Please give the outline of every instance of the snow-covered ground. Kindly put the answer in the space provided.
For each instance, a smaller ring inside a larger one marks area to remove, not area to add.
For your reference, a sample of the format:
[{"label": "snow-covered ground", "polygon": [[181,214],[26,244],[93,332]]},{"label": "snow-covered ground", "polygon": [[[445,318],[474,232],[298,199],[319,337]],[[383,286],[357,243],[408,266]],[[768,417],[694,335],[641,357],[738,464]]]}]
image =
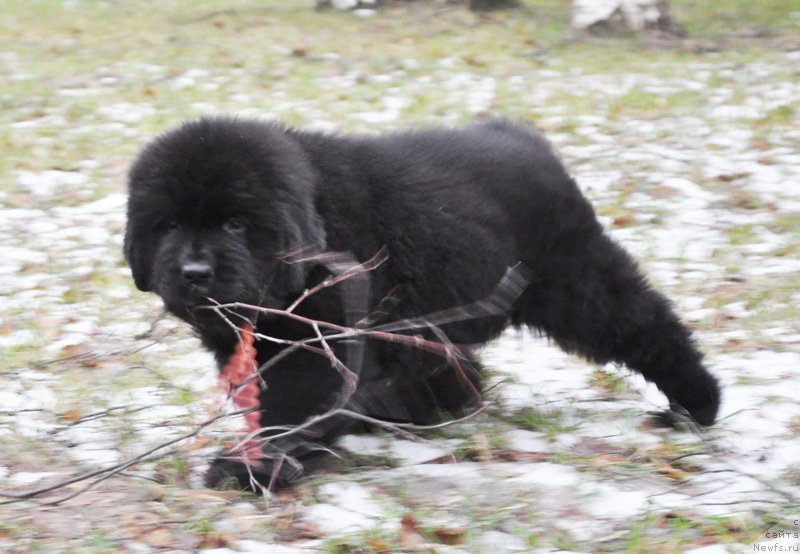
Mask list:
[{"label": "snow-covered ground", "polygon": [[[374,465],[315,480],[312,492],[279,495],[270,509],[291,539],[253,523],[270,511],[250,497],[199,495],[192,501],[214,507],[211,528],[229,539],[191,548],[220,552],[318,552],[328,539],[354,533],[398,536],[407,549],[425,549],[432,537],[419,529],[450,536],[455,546],[430,546],[436,552],[515,552],[613,549],[635,524],[659,528],[667,543],[681,521],[724,522],[733,534],[762,529],[764,512],[787,518],[800,501],[800,292],[793,288],[800,283],[800,126],[798,121],[800,53],[784,53],[779,62],[738,64],[686,63],[684,75],[669,77],[641,74],[604,75],[539,69],[504,79],[448,70],[446,59],[432,81],[387,73],[392,88],[379,109],[345,115],[310,111],[308,124],[327,129],[337,117],[352,126],[400,126],[410,98],[432,88],[469,112],[504,111],[499,89],[515,91],[542,115],[534,122],[550,135],[614,236],[639,257],[655,284],[669,294],[696,331],[710,367],[725,386],[720,423],[699,433],[664,430],[647,424],[647,413],[666,405],[658,390],[620,368],[591,366],[526,333],[509,332],[482,353],[495,385],[489,395],[499,412],[447,429],[448,434],[413,441],[381,435],[345,437],[342,450],[391,460],[387,467]],[[158,301],[135,290],[121,256],[125,196],[119,182],[98,194],[98,163],[87,158],[69,169],[21,170],[0,191],[0,443],[0,491],[20,493],[85,470],[121,462],[191,430],[218,410],[213,362],[178,323],[163,319],[143,338],[159,311]],[[577,116],[559,107],[558,97],[575,91],[604,105],[633,91],[656,96],[700,91],[703,113],[670,118]],[[170,457],[129,469],[146,477],[189,475],[187,482],[196,488],[217,431],[208,431],[209,439],[187,441],[175,456],[189,465],[169,466]],[[88,521],[102,521],[98,509],[128,518],[131,505],[144,512],[161,501],[151,493],[120,492],[120,485],[101,484],[82,505]],[[96,125],[122,140],[140,141],[125,125],[154,116],[153,106],[121,103],[98,109]],[[57,521],[46,517],[49,509],[32,507],[33,521],[6,505],[8,520],[56,535],[81,529],[66,503]],[[134,552],[184,547],[177,538],[159,545],[148,529],[157,528],[167,515],[147,527],[137,519],[113,538]],[[541,428],[531,431],[510,416],[529,409],[545,420]],[[185,73],[174,87],[215,82],[213,75]],[[791,109],[789,120],[771,127],[754,125],[781,109]],[[342,89],[357,77],[346,74],[322,78]],[[725,550],[700,540],[695,551],[712,554]],[[274,116],[296,108],[288,101],[273,106]],[[0,551],[10,544],[9,531],[0,525]],[[57,128],[69,126],[54,113],[49,121]],[[785,78],[785,67],[794,68],[795,78]]]}]

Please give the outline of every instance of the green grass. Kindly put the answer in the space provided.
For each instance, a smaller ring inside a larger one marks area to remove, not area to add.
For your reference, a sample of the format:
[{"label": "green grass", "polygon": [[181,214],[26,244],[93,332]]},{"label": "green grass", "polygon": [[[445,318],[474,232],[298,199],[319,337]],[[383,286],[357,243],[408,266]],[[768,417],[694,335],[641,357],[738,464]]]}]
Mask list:
[{"label": "green grass", "polygon": [[597,388],[614,395],[629,392],[630,389],[624,376],[618,373],[614,373],[601,369],[597,369],[591,373],[588,383],[589,386]]},{"label": "green grass", "polygon": [[674,17],[685,25],[691,36],[714,36],[759,31],[767,31],[773,34],[785,34],[797,38],[800,34],[800,29],[797,3],[793,0],[767,0],[756,2],[745,0],[727,0],[723,2],[698,2],[691,0],[672,0],[670,3]]},{"label": "green grass", "polygon": [[[256,113],[297,125],[326,120],[343,130],[374,131],[421,123],[466,121],[485,111],[546,124],[569,147],[590,147],[596,140],[580,133],[586,115],[602,118],[598,130],[622,150],[632,140],[628,128],[685,116],[705,117],[711,93],[729,93],[730,106],[740,105],[751,95],[740,74],[751,62],[774,66],[781,49],[800,40],[796,0],[671,1],[673,13],[689,32],[687,41],[658,43],[635,37],[593,39],[575,36],[568,30],[569,4],[566,0],[527,0],[527,8],[477,16],[460,6],[427,1],[399,2],[371,18],[313,9],[314,0],[69,2],[5,0],[0,15],[0,209],[56,209],[77,206],[124,190],[125,170],[144,140],[185,118],[207,112]],[[646,512],[615,529],[612,543],[590,544],[550,525],[533,498],[482,499],[478,490],[442,504],[409,496],[406,483],[386,483],[376,493],[418,515],[427,538],[435,541],[433,517],[442,510],[464,516],[470,524],[467,542],[489,529],[510,532],[533,547],[616,552],[671,552],[707,543],[741,541],[754,533],[731,518],[707,518],[687,510],[669,516]],[[138,295],[118,300],[104,293],[112,288],[131,287],[117,242],[108,246],[109,260],[92,260],[88,275],[67,276],[75,261],[50,253],[46,262],[23,266],[22,275],[49,274],[41,288],[58,293],[31,300],[30,307],[0,310],[0,335],[27,328],[36,336],[29,344],[4,348],[0,360],[15,381],[21,368],[63,355],[42,350],[65,323],[91,316],[101,332],[81,347],[99,350],[131,346],[132,338],[103,336],[106,325],[143,319],[156,303]],[[206,414],[206,398],[163,369],[165,357],[179,354],[147,351],[104,356],[88,364],[71,358],[38,369],[53,382],[58,396],[44,422],[63,425],[72,417],[109,407],[111,399],[148,390],[146,400],[186,408],[186,413],[163,423],[183,427]],[[717,348],[729,354],[748,348],[792,348],[769,343],[760,330],[800,321],[795,295],[800,279],[792,275],[753,277],[728,290],[717,283],[679,284],[688,295],[708,297],[707,308],[743,301],[755,313],[740,321],[713,321],[708,330],[747,329],[752,344]],[[124,480],[134,505],[159,511],[177,536],[207,533],[240,502],[261,502],[249,496],[207,502],[179,495],[196,483],[187,476],[203,454],[190,449],[135,470],[161,479],[157,496],[138,495],[140,480]],[[719,230],[726,240],[713,261],[738,276],[743,270],[742,247],[756,243],[765,229],[785,238],[773,255],[788,258],[800,255],[800,217],[741,185],[705,177],[700,163],[688,162],[687,176],[725,198],[719,208],[745,214],[774,214],[768,224],[738,224]],[[529,407],[514,413],[494,408],[474,421],[424,435],[431,440],[456,439],[459,460],[503,460],[508,448],[503,435],[512,425],[553,436],[578,432],[573,416],[605,417],[591,411]],[[659,162],[621,163],[613,155],[585,161],[578,171],[619,170],[620,181],[600,196],[597,210],[621,232],[662,225],[670,216],[654,202],[645,221],[631,202],[648,192],[640,177],[659,170]],[[302,486],[293,498],[276,500],[267,519],[242,532],[242,539],[303,538],[294,518],[324,480],[394,468],[398,462],[388,455],[346,457],[337,473]],[[116,552],[122,547],[107,526],[67,546],[20,511],[0,513],[0,537],[9,536],[21,547],[11,552]],[[67,439],[18,436],[0,435],[0,449],[11,453],[0,462],[12,468],[76,470]],[[755,134],[753,150],[769,148],[798,125],[799,109],[785,104],[741,125]],[[84,172],[89,182],[51,198],[36,198],[16,184],[19,173],[52,170]],[[678,439],[644,455],[627,452],[612,467],[624,475],[659,478],[656,471],[689,447]],[[396,536],[369,531],[326,541],[328,552],[398,551]],[[116,415],[101,424],[125,455],[141,452],[140,419]],[[409,99],[396,121],[368,124],[354,115],[383,110],[387,95]],[[629,391],[624,377],[598,370],[588,379],[599,395],[617,396]],[[596,455],[564,449],[547,456],[547,461],[591,473]],[[465,99],[480,78],[494,78],[494,97],[487,107],[471,108]],[[162,323],[155,337],[170,345],[189,334]],[[770,70],[769,80],[797,84],[798,72],[787,67]],[[681,128],[665,126],[663,142],[683,146]],[[684,86],[700,69],[707,72],[701,91]],[[468,80],[453,89],[445,85],[459,74]],[[24,223],[12,240],[26,241]],[[709,143],[706,149],[726,154],[725,148]],[[90,171],[81,169],[84,161],[97,162]],[[673,469],[690,472],[693,468],[676,464]],[[786,477],[797,484],[796,468]],[[196,367],[197,375],[214,368]],[[178,348],[198,348],[194,341]]]},{"label": "green grass", "polygon": [[514,424],[522,428],[533,431],[544,433],[547,437],[551,438],[560,433],[574,431],[577,427],[573,424],[569,424],[565,423],[565,416],[561,410],[553,409],[544,409],[533,407],[526,407],[521,409],[511,416],[510,421]]},{"label": "green grass", "polygon": [[742,224],[744,225],[739,225],[729,228],[727,232],[730,244],[734,246],[738,246],[750,243],[757,239],[757,230],[755,226],[750,224]]}]

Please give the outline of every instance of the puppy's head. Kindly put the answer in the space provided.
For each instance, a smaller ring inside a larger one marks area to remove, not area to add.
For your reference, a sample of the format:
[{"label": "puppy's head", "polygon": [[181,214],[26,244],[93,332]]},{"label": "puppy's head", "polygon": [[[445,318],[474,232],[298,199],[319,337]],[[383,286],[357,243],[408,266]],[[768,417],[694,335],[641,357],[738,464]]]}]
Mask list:
[{"label": "puppy's head", "polygon": [[303,248],[323,249],[325,241],[323,228],[314,206],[313,170],[301,147],[282,128],[266,123],[225,118],[204,118],[186,124],[157,138],[142,151],[129,172],[129,194],[124,251],[138,289],[157,293],[170,311],[188,321],[197,323],[202,306],[210,305],[210,301],[279,304],[288,296],[302,290],[305,270],[302,264],[286,264],[286,254]]}]

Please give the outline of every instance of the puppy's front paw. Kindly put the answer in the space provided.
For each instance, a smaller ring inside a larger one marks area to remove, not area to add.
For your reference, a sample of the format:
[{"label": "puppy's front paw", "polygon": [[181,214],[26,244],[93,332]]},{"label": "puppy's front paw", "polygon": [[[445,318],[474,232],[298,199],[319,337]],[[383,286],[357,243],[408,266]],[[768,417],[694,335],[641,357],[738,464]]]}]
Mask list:
[{"label": "puppy's front paw", "polygon": [[241,490],[261,493],[267,490],[274,490],[290,486],[298,481],[304,474],[303,467],[296,462],[283,457],[276,459],[263,459],[256,462],[247,463],[224,457],[215,459],[205,476],[205,483],[207,487],[224,490]]}]

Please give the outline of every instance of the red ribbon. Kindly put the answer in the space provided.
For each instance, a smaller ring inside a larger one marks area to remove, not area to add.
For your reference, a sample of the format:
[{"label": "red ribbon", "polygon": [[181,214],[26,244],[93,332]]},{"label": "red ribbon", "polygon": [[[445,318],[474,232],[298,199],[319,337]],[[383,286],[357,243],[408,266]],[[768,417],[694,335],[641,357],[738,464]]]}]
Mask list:
[{"label": "red ribbon", "polygon": [[[256,360],[256,350],[253,345],[255,339],[253,326],[247,325],[237,332],[238,338],[234,352],[229,358],[220,375],[220,380],[226,395],[230,396],[235,406],[240,409],[256,408],[244,414],[246,425],[245,432],[249,434],[260,429],[259,379],[255,376],[258,371],[258,364]],[[243,461],[250,462],[259,460],[262,456],[259,440],[251,439],[242,445]],[[246,385],[241,384],[250,378]]]}]

